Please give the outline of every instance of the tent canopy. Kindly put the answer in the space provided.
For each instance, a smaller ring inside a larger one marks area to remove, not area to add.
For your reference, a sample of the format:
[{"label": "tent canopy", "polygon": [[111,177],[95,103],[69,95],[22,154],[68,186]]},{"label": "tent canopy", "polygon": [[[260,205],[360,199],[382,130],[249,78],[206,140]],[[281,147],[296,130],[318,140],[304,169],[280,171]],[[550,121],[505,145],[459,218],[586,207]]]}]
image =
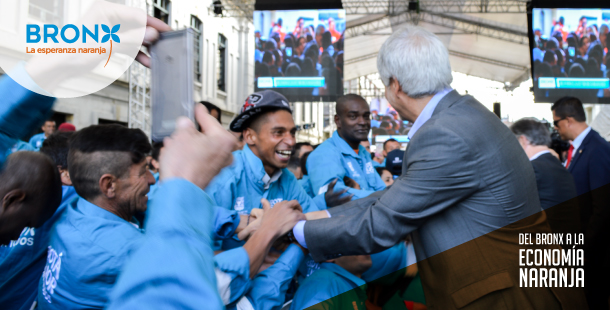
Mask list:
[{"label": "tent canopy", "polygon": [[501,82],[511,89],[530,77],[530,61],[527,28],[526,1],[504,0],[480,0],[476,1],[462,0],[420,0],[418,6],[405,0],[383,0],[377,1],[343,0],[343,6],[347,13],[347,28],[345,34],[345,46],[344,81],[377,72],[376,57],[380,47],[393,31],[409,23],[423,27],[436,34],[449,50],[451,66],[453,71]]}]

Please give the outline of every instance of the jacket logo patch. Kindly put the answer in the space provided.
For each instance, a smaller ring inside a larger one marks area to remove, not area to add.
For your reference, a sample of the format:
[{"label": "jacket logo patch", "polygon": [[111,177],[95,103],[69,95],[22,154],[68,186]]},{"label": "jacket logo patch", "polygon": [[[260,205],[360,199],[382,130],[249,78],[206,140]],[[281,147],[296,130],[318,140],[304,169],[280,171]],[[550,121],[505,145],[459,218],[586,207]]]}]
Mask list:
[{"label": "jacket logo patch", "polygon": [[235,207],[234,205],[234,210],[239,211],[243,210],[245,206],[244,203],[244,197],[237,197],[236,200]]},{"label": "jacket logo patch", "polygon": [[273,208],[275,204],[279,203],[279,202],[283,201],[283,198],[276,198],[278,199],[273,199],[269,201],[271,209],[272,208]]},{"label": "jacket logo patch", "polygon": [[365,165],[365,170],[366,174],[370,174],[375,172],[374,168],[373,167],[372,162],[367,162]]}]

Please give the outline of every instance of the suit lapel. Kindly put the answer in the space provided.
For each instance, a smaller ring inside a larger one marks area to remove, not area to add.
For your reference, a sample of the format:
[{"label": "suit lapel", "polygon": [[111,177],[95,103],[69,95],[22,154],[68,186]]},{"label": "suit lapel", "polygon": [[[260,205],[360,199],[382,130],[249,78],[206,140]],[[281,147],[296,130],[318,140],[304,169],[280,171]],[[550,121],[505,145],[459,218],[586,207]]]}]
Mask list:
[{"label": "suit lapel", "polygon": [[568,172],[572,172],[578,160],[581,156],[590,140],[592,139],[592,134],[593,130],[591,130],[587,135],[579,147],[576,151],[568,167]]}]

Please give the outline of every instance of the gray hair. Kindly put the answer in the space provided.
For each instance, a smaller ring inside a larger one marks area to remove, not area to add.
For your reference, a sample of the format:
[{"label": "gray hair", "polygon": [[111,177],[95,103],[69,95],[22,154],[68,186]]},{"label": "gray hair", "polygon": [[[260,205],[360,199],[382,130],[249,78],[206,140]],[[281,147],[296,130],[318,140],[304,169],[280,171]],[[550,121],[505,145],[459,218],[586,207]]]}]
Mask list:
[{"label": "gray hair", "polygon": [[511,127],[511,131],[517,136],[525,136],[528,141],[533,145],[542,145],[549,146],[551,143],[551,137],[550,132],[547,125],[541,122],[534,118],[523,118],[514,123]]},{"label": "gray hair", "polygon": [[411,25],[407,25],[393,33],[384,43],[379,52],[377,60],[377,66],[381,79],[386,86],[390,86],[390,78],[396,79],[403,91],[411,98],[418,98],[435,94],[450,86],[453,79],[449,59],[448,51],[441,41],[432,33],[423,28]]}]

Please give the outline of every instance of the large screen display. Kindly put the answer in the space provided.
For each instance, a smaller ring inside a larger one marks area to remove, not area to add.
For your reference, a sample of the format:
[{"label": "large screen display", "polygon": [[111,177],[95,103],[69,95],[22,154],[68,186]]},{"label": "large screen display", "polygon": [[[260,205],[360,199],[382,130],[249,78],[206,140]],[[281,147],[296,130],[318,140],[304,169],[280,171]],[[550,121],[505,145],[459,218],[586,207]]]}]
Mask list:
[{"label": "large screen display", "polygon": [[343,46],[346,23],[344,9],[324,9],[322,10],[301,10],[255,11],[253,20],[255,27],[255,90],[271,89],[283,93],[290,101],[302,101],[320,98],[333,101],[339,96],[343,95],[343,67],[344,55]]},{"label": "large screen display", "polygon": [[531,22],[533,37],[533,46],[532,53],[535,101],[540,102],[553,102],[564,96],[574,96],[588,103],[610,102],[610,57],[608,57],[608,43],[607,39],[610,21],[610,9],[553,9],[533,8]]}]

